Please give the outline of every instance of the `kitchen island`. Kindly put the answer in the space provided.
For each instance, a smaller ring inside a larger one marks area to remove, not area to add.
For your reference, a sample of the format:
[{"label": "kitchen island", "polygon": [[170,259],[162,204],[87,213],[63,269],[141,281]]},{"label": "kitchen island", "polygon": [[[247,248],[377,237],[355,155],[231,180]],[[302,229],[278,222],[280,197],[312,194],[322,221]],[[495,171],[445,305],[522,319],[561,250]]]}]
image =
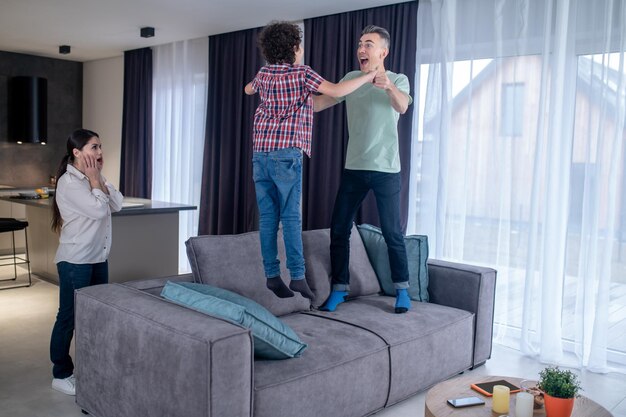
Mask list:
[{"label": "kitchen island", "polygon": [[[150,277],[178,275],[179,215],[180,210],[196,210],[194,206],[143,199],[125,197],[122,211],[112,214],[112,244],[109,259],[109,282],[122,282]],[[4,196],[0,200],[26,205],[26,218],[29,222],[28,233],[28,242],[32,273],[58,284],[58,276],[54,259],[58,245],[58,235],[51,230],[52,208],[52,198],[34,199]]]}]

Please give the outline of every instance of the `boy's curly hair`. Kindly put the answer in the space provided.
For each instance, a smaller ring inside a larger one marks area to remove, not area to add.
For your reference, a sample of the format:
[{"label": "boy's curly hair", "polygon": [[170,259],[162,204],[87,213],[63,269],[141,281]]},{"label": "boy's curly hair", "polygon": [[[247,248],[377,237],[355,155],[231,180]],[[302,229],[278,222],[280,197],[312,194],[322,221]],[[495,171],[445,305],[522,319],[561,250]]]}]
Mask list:
[{"label": "boy's curly hair", "polygon": [[287,22],[272,22],[265,27],[260,34],[258,40],[258,45],[264,57],[268,64],[292,64],[295,60],[295,49],[300,45],[302,37],[301,30],[297,25]]}]

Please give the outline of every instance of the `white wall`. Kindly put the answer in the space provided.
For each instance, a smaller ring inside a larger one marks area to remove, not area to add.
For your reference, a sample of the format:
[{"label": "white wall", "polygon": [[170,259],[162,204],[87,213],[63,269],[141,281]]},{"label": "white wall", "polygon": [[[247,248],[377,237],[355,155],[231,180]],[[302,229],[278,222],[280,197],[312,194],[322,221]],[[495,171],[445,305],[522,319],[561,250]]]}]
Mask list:
[{"label": "white wall", "polygon": [[112,58],[87,62],[83,63],[83,127],[97,132],[102,140],[105,163],[103,169],[103,175],[119,189],[121,150],[123,95],[124,58],[121,56]]}]

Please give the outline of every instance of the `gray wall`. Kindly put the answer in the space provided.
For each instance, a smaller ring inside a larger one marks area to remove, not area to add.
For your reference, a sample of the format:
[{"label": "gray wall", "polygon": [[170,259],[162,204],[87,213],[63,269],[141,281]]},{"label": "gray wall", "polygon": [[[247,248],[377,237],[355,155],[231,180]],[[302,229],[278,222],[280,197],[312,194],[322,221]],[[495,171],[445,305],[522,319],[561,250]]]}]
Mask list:
[{"label": "gray wall", "polygon": [[[83,63],[0,51],[0,185],[25,186],[38,186],[47,184],[50,176],[55,175],[60,160],[64,154],[66,139],[71,132],[82,125],[82,107]],[[46,78],[48,86],[48,141],[47,145],[33,144],[18,145],[9,142],[7,122],[8,83],[12,76],[34,76]]]}]

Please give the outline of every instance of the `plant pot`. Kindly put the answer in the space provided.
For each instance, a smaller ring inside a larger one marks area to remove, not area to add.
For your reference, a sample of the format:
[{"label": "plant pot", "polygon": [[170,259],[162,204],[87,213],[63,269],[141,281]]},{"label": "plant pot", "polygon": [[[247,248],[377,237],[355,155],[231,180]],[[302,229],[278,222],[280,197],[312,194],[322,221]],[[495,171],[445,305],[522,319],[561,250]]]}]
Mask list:
[{"label": "plant pot", "polygon": [[546,413],[546,417],[570,417],[573,409],[574,403],[574,398],[563,398],[553,397],[545,393],[544,394],[544,404]]}]

